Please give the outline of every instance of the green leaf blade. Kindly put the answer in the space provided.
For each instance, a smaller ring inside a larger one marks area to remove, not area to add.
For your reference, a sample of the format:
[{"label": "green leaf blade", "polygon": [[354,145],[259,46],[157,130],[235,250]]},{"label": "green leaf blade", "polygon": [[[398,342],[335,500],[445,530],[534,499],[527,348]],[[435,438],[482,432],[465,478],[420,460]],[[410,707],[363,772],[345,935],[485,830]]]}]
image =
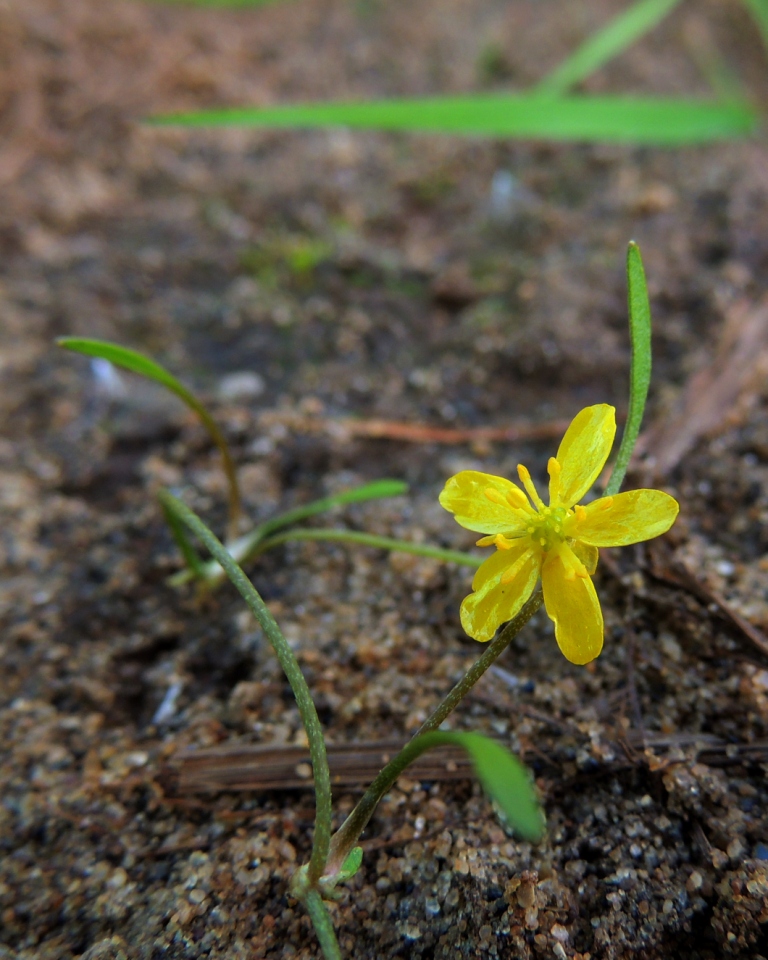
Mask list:
[{"label": "green leaf blade", "polygon": [[350,128],[568,141],[606,141],[674,146],[747,136],[757,127],[757,114],[746,102],[714,102],[669,98],[614,96],[590,97],[584,96],[550,97],[539,94],[486,94],[476,96],[375,101],[367,103],[321,103],[272,107],[215,110],[151,117],[147,122],[155,125],[195,127],[239,126],[243,127],[310,128],[345,126]]},{"label": "green leaf blade", "polygon": [[72,337],[61,337],[56,340],[57,346],[94,358],[102,359],[153,381],[168,389],[198,415],[221,453],[224,468],[229,484],[230,517],[233,524],[241,512],[241,502],[235,467],[225,438],[211,415],[199,399],[175,377],[157,362],[139,352],[121,345],[92,338]]},{"label": "green leaf blade", "polygon": [[595,32],[563,62],[534,88],[540,93],[555,96],[565,93],[567,89],[584,79],[627,48],[652,29],[673,10],[681,0],[640,0],[612,20],[602,29]]},{"label": "green leaf blade", "polygon": [[545,819],[534,788],[526,768],[504,746],[485,736],[475,733],[437,731],[421,735],[404,748],[419,755],[426,750],[447,744],[458,746],[464,749],[472,760],[476,774],[487,794],[496,804],[508,826],[520,837],[532,843],[541,842],[545,831]]},{"label": "green leaf blade", "polygon": [[618,493],[627,471],[640,431],[650,384],[652,364],[652,347],[651,342],[652,326],[650,305],[645,272],[639,246],[632,241],[628,247],[626,268],[627,274],[629,319],[631,346],[630,390],[627,419],[620,447],[611,476],[605,490],[605,496],[612,496]]}]

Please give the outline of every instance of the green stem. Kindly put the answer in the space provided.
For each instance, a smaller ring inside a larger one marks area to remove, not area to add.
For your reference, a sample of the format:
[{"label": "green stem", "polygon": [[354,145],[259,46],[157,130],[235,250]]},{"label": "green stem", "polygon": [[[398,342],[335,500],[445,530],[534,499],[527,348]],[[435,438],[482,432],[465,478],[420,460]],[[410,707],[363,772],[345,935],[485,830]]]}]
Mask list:
[{"label": "green stem", "polygon": [[[400,495],[407,492],[408,486],[404,482],[388,479],[376,481],[332,495],[292,509],[267,521],[248,533],[228,543],[227,548],[233,558],[240,564],[244,564],[261,552],[259,548],[262,541],[277,530],[340,506]],[[224,572],[216,560],[204,565],[201,577],[209,587],[214,586],[224,578]],[[170,586],[180,586],[195,578],[191,570],[183,570],[171,577],[168,582]]]},{"label": "green stem", "polygon": [[251,559],[278,545],[290,541],[332,541],[349,542],[393,551],[397,551],[478,568],[485,558],[457,551],[435,547],[357,531],[328,528],[313,528],[289,531],[261,541],[249,556]]},{"label": "green stem", "polygon": [[312,853],[308,870],[308,879],[311,887],[318,880],[324,870],[329,850],[332,808],[330,775],[322,729],[310,691],[291,648],[256,589],[222,544],[193,511],[166,490],[161,490],[158,496],[163,507],[189,528],[201,541],[222,567],[253,613],[271,644],[291,686],[307,734],[313,770],[316,799],[315,829]]},{"label": "green stem", "polygon": [[188,569],[192,576],[201,577],[205,566],[198,553],[187,536],[184,526],[173,512],[168,509],[166,505],[161,503],[164,516],[176,544],[183,556]]},{"label": "green stem", "polygon": [[303,902],[309,914],[326,960],[343,960],[329,913],[320,894],[313,888],[303,898]]},{"label": "green stem", "polygon": [[509,622],[460,681],[454,687],[420,728],[411,741],[380,772],[332,839],[326,870],[326,876],[333,876],[340,868],[349,852],[354,847],[380,801],[407,767],[423,751],[419,748],[414,755],[413,740],[428,732],[436,730],[538,610],[544,601],[541,591],[537,590],[514,619]]}]

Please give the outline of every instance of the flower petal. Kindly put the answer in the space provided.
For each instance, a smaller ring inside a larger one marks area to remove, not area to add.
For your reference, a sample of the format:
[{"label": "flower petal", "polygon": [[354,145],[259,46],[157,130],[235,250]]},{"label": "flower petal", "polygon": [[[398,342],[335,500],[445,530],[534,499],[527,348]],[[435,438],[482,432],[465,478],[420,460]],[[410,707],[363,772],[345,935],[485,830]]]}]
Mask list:
[{"label": "flower petal", "polygon": [[547,556],[542,568],[542,579],[544,600],[547,613],[554,623],[557,642],[563,655],[571,662],[577,664],[585,664],[598,657],[603,645],[603,618],[599,600],[590,577],[577,577],[571,580],[566,579],[564,566],[557,552],[552,550]]},{"label": "flower petal", "polygon": [[628,545],[650,539],[667,531],[675,521],[680,507],[675,499],[662,491],[647,489],[639,489],[618,494],[613,497],[599,499],[577,510],[576,514],[568,519],[566,531],[569,536],[596,547]]},{"label": "flower petal", "polygon": [[597,548],[588,544],[577,541],[571,544],[571,548],[576,556],[585,566],[589,574],[594,575],[599,558],[599,553]]},{"label": "flower petal", "polygon": [[524,493],[518,486],[507,479],[475,471],[463,471],[449,478],[438,500],[444,508],[454,514],[457,522],[467,529],[488,534],[503,533],[512,536],[520,536],[525,533],[527,516],[532,512]]},{"label": "flower petal", "polygon": [[[473,580],[473,593],[464,600],[461,607],[461,621],[465,631],[473,638],[483,642],[491,639],[500,625],[516,616],[532,592],[538,578],[541,565],[541,552],[532,546],[530,539],[525,537],[509,550],[499,550],[486,560],[477,571]],[[519,565],[514,578],[505,584],[502,580],[515,565]]]},{"label": "flower petal", "polygon": [[578,502],[591,487],[602,470],[612,447],[616,431],[615,408],[606,404],[598,404],[584,409],[574,418],[560,444],[556,457],[561,469],[559,474],[558,493],[559,504],[569,507]]}]

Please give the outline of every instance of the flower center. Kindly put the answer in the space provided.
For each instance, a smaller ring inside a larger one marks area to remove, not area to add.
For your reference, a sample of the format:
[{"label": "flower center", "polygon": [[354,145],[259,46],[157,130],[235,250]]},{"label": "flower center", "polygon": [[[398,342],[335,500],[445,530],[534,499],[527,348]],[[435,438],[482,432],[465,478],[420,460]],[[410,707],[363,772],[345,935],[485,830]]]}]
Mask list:
[{"label": "flower center", "polygon": [[564,530],[565,520],[569,512],[566,507],[559,506],[557,507],[542,507],[537,514],[533,515],[526,531],[533,541],[548,552],[567,539]]}]

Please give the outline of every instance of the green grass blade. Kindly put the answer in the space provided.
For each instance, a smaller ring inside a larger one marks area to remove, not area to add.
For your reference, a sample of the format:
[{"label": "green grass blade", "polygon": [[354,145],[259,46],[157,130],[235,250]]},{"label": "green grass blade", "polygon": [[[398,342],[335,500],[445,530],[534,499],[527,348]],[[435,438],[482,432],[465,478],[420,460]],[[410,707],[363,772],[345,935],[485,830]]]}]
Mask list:
[{"label": "green grass blade", "polygon": [[251,557],[258,555],[283,543],[291,541],[328,541],[345,542],[397,552],[402,552],[471,567],[478,568],[486,558],[457,551],[367,533],[353,530],[313,528],[293,530],[263,540]]},{"label": "green grass blade", "polygon": [[618,493],[626,473],[639,434],[650,384],[652,361],[651,338],[651,313],[645,273],[639,247],[632,241],[628,246],[627,263],[628,302],[631,347],[630,394],[627,418],[618,455],[605,491],[605,496],[612,496]]},{"label": "green grass blade", "polygon": [[473,763],[476,774],[486,792],[495,803],[505,822],[518,836],[533,843],[539,843],[544,836],[545,820],[529,775],[525,767],[501,744],[481,734],[437,731],[424,734],[416,738],[404,748],[403,754],[414,754],[409,763],[426,750],[448,744],[461,747],[468,753]]},{"label": "green grass blade", "polygon": [[680,0],[639,0],[630,7],[588,38],[581,46],[535,87],[537,92],[555,96],[563,94],[571,87],[585,78],[620,53],[653,28],[673,10]]},{"label": "green grass blade", "polygon": [[768,51],[768,0],[744,0],[745,3],[758,25],[764,44]]},{"label": "green grass blade", "polygon": [[171,374],[155,361],[136,351],[109,342],[89,338],[69,337],[60,337],[55,342],[60,346],[87,356],[104,359],[118,366],[145,377],[163,386],[173,393],[198,415],[221,453],[224,468],[229,486],[230,521],[234,524],[241,512],[241,500],[235,467],[225,438],[209,412],[196,396]]},{"label": "green grass blade", "polygon": [[[407,493],[408,485],[400,480],[382,479],[326,497],[293,509],[277,516],[229,544],[227,548],[238,563],[244,564],[262,551],[264,541],[278,530],[339,506],[396,496]],[[204,565],[202,578],[210,588],[223,580],[224,572],[215,560]],[[169,585],[180,586],[193,578],[189,571],[182,571],[169,579]]]},{"label": "green grass blade", "polygon": [[609,141],[673,146],[746,136],[757,127],[757,115],[745,101],[724,103],[668,98],[647,98],[623,96],[549,98],[538,94],[485,94],[476,96],[424,99],[375,101],[367,103],[326,103],[263,108],[225,109],[160,116],[149,119],[151,124],[196,127],[237,126],[254,127],[309,128],[343,126],[355,128],[571,141]]}]

